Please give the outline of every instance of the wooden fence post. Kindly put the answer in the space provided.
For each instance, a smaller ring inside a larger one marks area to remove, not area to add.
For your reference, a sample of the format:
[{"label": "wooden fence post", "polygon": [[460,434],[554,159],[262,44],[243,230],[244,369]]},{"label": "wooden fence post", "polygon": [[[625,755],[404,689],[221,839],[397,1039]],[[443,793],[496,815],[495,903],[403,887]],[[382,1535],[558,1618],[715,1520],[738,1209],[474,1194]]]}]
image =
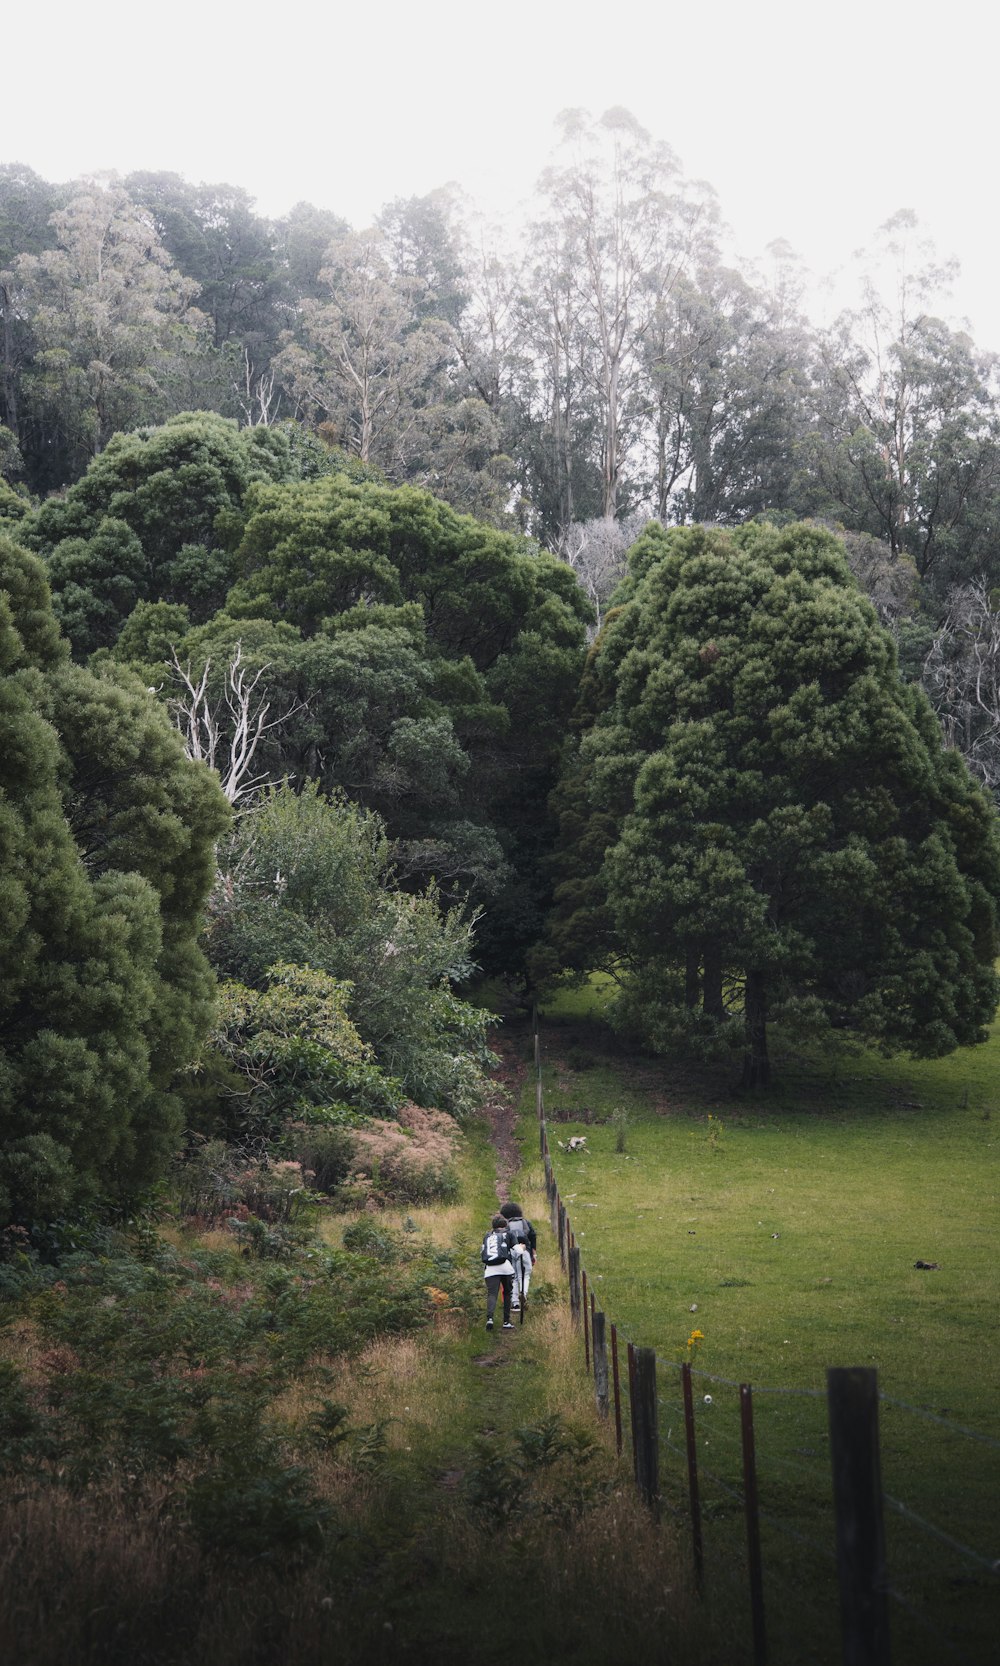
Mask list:
[{"label": "wooden fence post", "polygon": [[748,1550],[748,1564],[751,1604],[754,1666],[766,1666],[766,1640],[760,1535],[758,1492],[757,1487],[751,1386],[747,1384],[740,1384],[741,1425],[744,1489]]},{"label": "wooden fence post", "polygon": [[557,1225],[561,1269],[565,1273],[567,1265],[567,1226],[565,1208],[560,1199],[557,1205],[558,1210]]},{"label": "wooden fence post", "polygon": [[623,1443],[622,1432],[621,1397],[617,1329],[616,1324],[611,1325],[611,1335],[612,1375],[615,1408],[616,1446],[617,1453],[620,1458]]},{"label": "wooden fence post", "polygon": [[595,1398],[598,1413],[602,1420],[606,1420],[609,1414],[608,1359],[606,1341],[606,1320],[603,1311],[594,1310],[592,1316]]},{"label": "wooden fence post", "polygon": [[631,1439],[633,1456],[633,1466],[636,1482],[638,1486],[637,1418],[636,1401],[637,1396],[636,1381],[636,1348],[630,1341],[627,1345],[627,1355],[629,1394]]},{"label": "wooden fence post", "polygon": [[836,1529],[836,1549],[842,1625],[843,1666],[889,1666],[890,1652],[887,1583],[879,1444],[877,1372],[871,1368],[829,1368],[827,1374],[828,1406]]},{"label": "wooden fence post", "polygon": [[703,1550],[697,1460],[697,1452],[690,1362],[684,1362],[681,1367],[685,1420],[693,1556],[696,1581],[699,1591],[703,1585]]},{"label": "wooden fence post", "polygon": [[653,1348],[638,1348],[636,1352],[636,1401],[638,1416],[637,1443],[638,1485],[641,1496],[658,1519],[660,1510],[658,1430],[658,1407],[656,1387],[656,1354]]},{"label": "wooden fence post", "polygon": [[539,1074],[536,1080],[536,1112],[539,1121],[542,1121],[544,1115],[543,1100],[543,1087],[541,1075]]},{"label": "wooden fence post", "polygon": [[569,1250],[569,1283],[571,1318],[575,1327],[579,1327],[581,1306],[580,1265],[580,1251],[578,1247],[574,1247]]},{"label": "wooden fence post", "polygon": [[585,1362],[588,1376],[590,1372],[590,1340],[588,1282],[585,1269],[581,1269],[581,1288],[583,1324],[585,1347]]}]

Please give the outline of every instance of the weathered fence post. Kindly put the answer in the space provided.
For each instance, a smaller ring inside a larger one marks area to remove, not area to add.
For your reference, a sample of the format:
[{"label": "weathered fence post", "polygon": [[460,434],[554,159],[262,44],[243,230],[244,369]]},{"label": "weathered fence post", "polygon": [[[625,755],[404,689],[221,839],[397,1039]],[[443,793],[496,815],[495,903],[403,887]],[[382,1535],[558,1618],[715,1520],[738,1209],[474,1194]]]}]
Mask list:
[{"label": "weathered fence post", "polygon": [[592,1328],[594,1367],[595,1397],[598,1414],[605,1421],[609,1414],[609,1396],[608,1363],[606,1340],[606,1320],[603,1311],[594,1310],[592,1314]]},{"label": "weathered fence post", "polygon": [[754,1666],[766,1666],[766,1645],[759,1515],[751,1386],[747,1384],[740,1384],[741,1424],[744,1489],[748,1550],[748,1564],[751,1604]]},{"label": "weathered fence post", "polygon": [[588,1375],[590,1371],[589,1305],[587,1273],[581,1268],[582,1298],[582,1307],[585,1349],[585,1362]]},{"label": "weathered fence post", "polygon": [[656,1387],[656,1354],[653,1348],[638,1348],[636,1352],[636,1404],[638,1416],[637,1443],[637,1481],[641,1496],[658,1519],[660,1509],[659,1480],[658,1405]]},{"label": "weathered fence post", "polygon": [[632,1444],[634,1475],[638,1486],[637,1416],[636,1401],[637,1394],[636,1381],[636,1351],[634,1343],[628,1342],[627,1350],[631,1440]]},{"label": "weathered fence post", "polygon": [[703,1578],[703,1549],[697,1462],[697,1453],[690,1363],[685,1361],[681,1368],[685,1423],[694,1570],[698,1588],[701,1589]]},{"label": "weathered fence post", "polygon": [[543,1098],[543,1085],[540,1072],[536,1079],[536,1111],[538,1119],[541,1123],[544,1115]]},{"label": "weathered fence post", "polygon": [[560,1199],[557,1204],[558,1213],[557,1220],[557,1229],[560,1257],[561,1269],[565,1273],[567,1265],[567,1226],[565,1208]]},{"label": "weathered fence post", "polygon": [[580,1325],[581,1300],[580,1269],[580,1251],[578,1247],[572,1247],[569,1252],[569,1284],[571,1317],[575,1328]]},{"label": "weathered fence post", "polygon": [[623,1442],[622,1435],[621,1395],[618,1350],[617,1326],[612,1323],[611,1330],[611,1345],[613,1386],[615,1409],[616,1443],[617,1455],[621,1455]]},{"label": "weathered fence post", "polygon": [[828,1406],[836,1529],[836,1549],[842,1624],[843,1666],[889,1666],[890,1652],[886,1562],[880,1465],[877,1372],[871,1368],[829,1368],[827,1374]]}]

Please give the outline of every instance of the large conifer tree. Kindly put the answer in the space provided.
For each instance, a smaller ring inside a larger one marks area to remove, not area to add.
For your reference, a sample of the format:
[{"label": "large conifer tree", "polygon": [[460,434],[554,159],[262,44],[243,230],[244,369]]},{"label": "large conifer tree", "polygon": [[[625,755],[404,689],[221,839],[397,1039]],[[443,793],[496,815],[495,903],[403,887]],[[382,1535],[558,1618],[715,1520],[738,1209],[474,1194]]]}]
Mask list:
[{"label": "large conifer tree", "polygon": [[1000,851],[994,811],[956,753],[946,752],[925,695],[899,681],[893,644],[852,582],[841,545],[827,533],[802,524],[782,530],[753,524],[734,532],[692,528],[645,539],[601,646],[596,673],[605,681],[605,708],[581,746],[594,812],[615,818],[600,875],[627,962],[631,1007],[653,1036],[690,1025],[711,1029],[738,1003],[745,1024],[747,1086],[768,1080],[767,1020],[781,1015],[853,1029],[878,1044],[933,1056],[982,1039],[997,1006],[997,903],[1000,898]]},{"label": "large conifer tree", "polygon": [[128,1195],[158,1175],[180,1131],[180,1106],[171,1088],[176,1072],[193,1059],[211,1017],[213,979],[197,944],[200,911],[213,876],[214,841],[228,821],[228,807],[207,768],[189,763],[166,716],[131,677],[111,667],[99,677],[73,664],[52,612],[42,563],[6,538],[0,538],[0,1221],[43,1221],[98,1194]]}]

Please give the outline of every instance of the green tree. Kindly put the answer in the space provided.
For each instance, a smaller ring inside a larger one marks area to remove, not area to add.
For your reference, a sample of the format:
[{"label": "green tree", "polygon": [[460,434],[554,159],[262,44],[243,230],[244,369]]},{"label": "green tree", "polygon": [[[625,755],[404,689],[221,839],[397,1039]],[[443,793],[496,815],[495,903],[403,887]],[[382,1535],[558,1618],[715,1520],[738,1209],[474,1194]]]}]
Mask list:
[{"label": "green tree", "polygon": [[115,435],[83,477],[59,497],[46,500],[22,536],[47,559],[56,612],[78,658],[113,643],[136,603],[165,601],[186,608],[193,623],[208,619],[221,605],[236,574],[235,551],[242,530],[244,501],[251,483],[314,477],[344,464],[318,440],[290,424],[240,431],[233,420],[205,412],[180,414],[163,425]]},{"label": "green tree", "polygon": [[346,1015],[386,1076],[397,1079],[407,1095],[422,1104],[466,1115],[476,1107],[483,1085],[487,1014],[469,1006],[455,992],[472,974],[472,923],[458,910],[443,912],[433,888],[414,896],[395,887],[389,844],[380,818],[339,798],[328,798],[311,785],[298,795],[284,787],[267,795],[258,809],[237,823],[230,847],[222,852],[224,875],[215,895],[208,952],[222,976],[262,991],[271,985],[273,967],[282,960],[329,976],[347,993]]},{"label": "green tree", "polygon": [[951,270],[936,265],[928,248],[917,240],[913,214],[901,213],[884,225],[875,252],[882,264],[864,276],[862,306],[844,313],[820,343],[815,427],[797,502],[808,512],[834,516],[849,527],[881,537],[895,557],[907,557],[938,593],[983,571],[995,574],[994,530],[1000,485],[1000,418],[996,356],[979,352],[965,332],[952,330],[936,310]]},{"label": "green tree", "polygon": [[719,1026],[724,1007],[742,1006],[747,1086],[768,1081],[767,1021],[780,1016],[851,1029],[883,1046],[932,1057],[983,1039],[997,1005],[997,904],[1000,899],[1000,847],[992,808],[956,754],[946,752],[924,693],[899,682],[893,643],[853,584],[838,541],[816,528],[750,526],[730,534],[697,528],[648,539],[618,612],[606,628],[599,674],[606,680],[606,708],[584,743],[592,802],[612,810],[617,834],[602,863],[609,906],[630,964],[629,998],[632,1014],[653,1038]]},{"label": "green tree", "polygon": [[[325,723],[332,739],[331,757],[364,774],[363,800],[384,809],[391,834],[406,844],[399,857],[413,878],[457,874],[475,864],[471,895],[489,906],[483,932],[484,956],[513,970],[541,926],[538,859],[549,837],[546,807],[581,660],[587,604],[568,567],[523,541],[460,515],[425,493],[336,479],[256,491],[238,558],[244,572],[227,599],[226,614],[237,631],[244,620],[279,620],[300,632],[316,670],[309,702],[326,714],[311,744],[323,751]],[[330,695],[344,694],[339,716],[323,684],[328,676]],[[344,721],[352,710],[359,714],[354,729]]]},{"label": "green tree", "polygon": [[20,254],[14,267],[37,347],[21,395],[39,420],[48,423],[51,443],[60,448],[64,470],[60,484],[73,477],[105,447],[114,432],[144,420],[159,420],[175,409],[171,383],[182,356],[196,348],[204,317],[194,311],[195,286],[175,269],[148,215],[136,207],[119,183],[80,182],[66,205],[51,216],[57,247],[37,254]]},{"label": "green tree", "polygon": [[105,1192],[128,1196],[162,1172],[181,1129],[175,1077],[195,1056],[212,1017],[213,979],[197,943],[201,910],[212,880],[214,843],[228,821],[228,810],[208,771],[189,765],[164,715],[130,677],[112,669],[99,678],[72,664],[51,610],[42,564],[7,538],[0,538],[0,1125],[0,1217],[41,1221]]}]

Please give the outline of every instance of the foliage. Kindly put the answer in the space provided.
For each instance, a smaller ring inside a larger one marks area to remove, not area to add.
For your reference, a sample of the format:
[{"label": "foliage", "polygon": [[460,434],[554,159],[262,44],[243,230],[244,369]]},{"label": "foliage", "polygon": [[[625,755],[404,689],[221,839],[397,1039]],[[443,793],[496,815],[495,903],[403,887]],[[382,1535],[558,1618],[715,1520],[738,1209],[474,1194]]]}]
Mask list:
[{"label": "foliage", "polygon": [[338,1121],[352,1112],[392,1112],[403,1098],[399,1084],[382,1073],[373,1062],[373,1049],[362,1041],[347,1012],[353,987],[315,968],[279,962],[266,970],[267,987],[261,992],[228,981],[219,987],[219,1013],[212,1043],[236,1074],[240,1084],[231,1097],[231,1124],[235,1134],[274,1137],[289,1116],[316,1122]]},{"label": "foliage", "polygon": [[300,1036],[288,1039],[286,1061],[318,1072],[317,1090],[300,1095],[317,1104],[385,1090],[378,1075],[365,1074],[369,1057],[415,1101],[465,1115],[477,1105],[489,1054],[486,1045],[487,1014],[471,1007],[453,992],[471,974],[471,925],[457,909],[444,914],[434,890],[410,896],[395,889],[387,841],[379,818],[340,799],[328,799],[311,786],[300,795],[278,788],[237,825],[230,847],[221,853],[225,874],[216,891],[208,940],[209,954],[221,975],[262,991],[268,983],[268,969],[282,959],[311,969],[352,988],[341,1007],[370,1053],[339,1066],[330,1050]]},{"label": "foliage", "polygon": [[79,657],[114,642],[137,602],[165,602],[186,607],[194,620],[204,619],[220,606],[233,577],[233,541],[239,534],[241,503],[252,480],[275,478],[269,455],[231,422],[205,412],[174,417],[162,426],[111,436],[82,477],[66,493],[43,504],[28,531],[31,543],[49,562],[56,609]]},{"label": "foliage", "polygon": [[716,1031],[723,1040],[725,999],[739,996],[744,1006],[748,1083],[767,1079],[765,1019],[784,1008],[801,1022],[852,1028],[881,1044],[931,1056],[982,1039],[997,1002],[995,909],[1000,890],[1000,850],[989,807],[954,754],[944,754],[926,699],[899,683],[892,644],[852,586],[838,544],[819,529],[747,527],[733,534],[697,529],[676,532],[641,554],[617,615],[606,628],[596,669],[610,702],[583,743],[593,804],[616,822],[602,870],[611,912],[631,964],[627,998],[631,1023],[660,1042]]},{"label": "foliage", "polygon": [[397,1122],[375,1121],[350,1131],[351,1157],[344,1196],[357,1203],[371,1199],[376,1203],[417,1204],[455,1197],[458,1184],[454,1168],[457,1140],[457,1126],[445,1113],[409,1104],[401,1108]]},{"label": "foliage", "polygon": [[188,764],[165,717],[129,677],[111,672],[98,677],[72,665],[52,613],[41,563],[7,539],[0,539],[0,967],[0,1014],[3,1020],[0,1102],[5,1138],[0,1187],[0,1216],[25,1222],[52,1217],[100,1190],[131,1193],[161,1173],[178,1133],[179,1106],[172,1087],[176,1073],[196,1052],[210,1019],[213,981],[197,943],[201,909],[212,878],[214,844],[229,814],[207,773]]}]

